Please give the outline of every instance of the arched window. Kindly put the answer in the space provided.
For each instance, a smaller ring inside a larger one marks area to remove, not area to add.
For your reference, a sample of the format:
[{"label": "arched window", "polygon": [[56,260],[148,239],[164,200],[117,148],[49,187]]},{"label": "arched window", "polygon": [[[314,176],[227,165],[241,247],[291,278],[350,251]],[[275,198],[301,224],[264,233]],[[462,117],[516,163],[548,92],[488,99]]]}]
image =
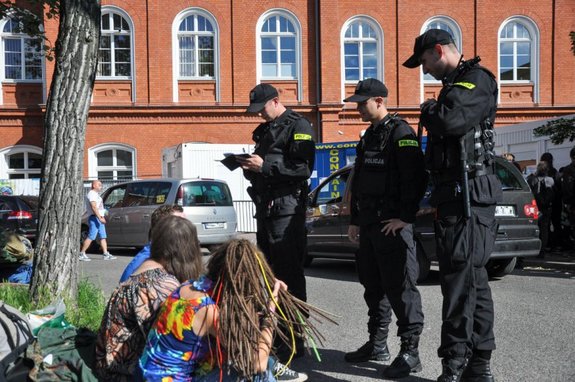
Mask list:
[{"label": "arched window", "polygon": [[343,77],[345,82],[356,82],[368,78],[376,78],[382,80],[383,67],[382,58],[382,34],[381,29],[375,21],[364,17],[359,17],[350,20],[344,26],[344,31],[342,40],[343,46],[343,63],[344,73]]},{"label": "arched window", "polygon": [[[428,20],[424,28],[423,32],[432,29],[438,29],[443,30],[449,33],[452,37],[459,52],[462,52],[462,42],[461,31],[459,27],[455,21],[447,17],[443,16],[439,16]],[[439,82],[430,74],[423,74],[423,82]]]},{"label": "arched window", "polygon": [[499,70],[499,76],[502,83],[508,83],[512,82],[519,83],[535,83],[537,65],[538,43],[538,31],[534,23],[528,19],[523,17],[515,17],[508,20],[503,24],[499,34],[499,57],[500,61]]},{"label": "arched window", "polygon": [[134,178],[135,174],[134,168],[135,158],[135,150],[130,147],[122,145],[105,145],[90,149],[89,161],[89,177],[104,180],[130,180]]},{"label": "arched window", "polygon": [[214,79],[216,76],[216,43],[217,43],[215,23],[212,17],[208,14],[199,10],[194,10],[184,14],[177,31],[178,49],[179,79]]},{"label": "arched window", "polygon": [[117,9],[113,8],[105,8],[102,10],[101,23],[101,33],[97,76],[101,77],[130,79],[132,75],[132,29],[130,20],[124,13]]},{"label": "arched window", "polygon": [[258,23],[258,65],[260,72],[261,79],[299,79],[300,63],[300,27],[296,18],[285,11],[277,10],[269,12],[263,16]]},{"label": "arched window", "polygon": [[4,67],[2,73],[3,79],[16,80],[22,80],[41,81],[43,76],[42,73],[42,40],[39,38],[32,38],[22,32],[23,26],[21,22],[14,18],[8,18],[1,23],[2,39],[3,61]]},{"label": "arched window", "polygon": [[16,179],[35,178],[39,178],[41,173],[42,155],[42,150],[34,146],[21,145],[17,145],[3,151],[2,171],[0,171],[0,178]]}]

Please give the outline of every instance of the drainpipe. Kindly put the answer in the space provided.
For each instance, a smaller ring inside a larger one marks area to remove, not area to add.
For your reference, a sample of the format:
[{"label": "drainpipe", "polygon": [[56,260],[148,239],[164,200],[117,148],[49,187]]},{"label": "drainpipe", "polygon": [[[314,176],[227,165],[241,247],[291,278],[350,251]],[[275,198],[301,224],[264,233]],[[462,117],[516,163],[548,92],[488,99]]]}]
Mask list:
[{"label": "drainpipe", "polygon": [[322,126],[321,119],[321,114],[319,110],[319,106],[321,102],[321,65],[320,53],[321,49],[320,38],[321,32],[320,34],[319,0],[315,0],[314,4],[315,10],[315,45],[316,55],[315,59],[316,63],[316,114],[318,137],[318,142],[323,142]]}]

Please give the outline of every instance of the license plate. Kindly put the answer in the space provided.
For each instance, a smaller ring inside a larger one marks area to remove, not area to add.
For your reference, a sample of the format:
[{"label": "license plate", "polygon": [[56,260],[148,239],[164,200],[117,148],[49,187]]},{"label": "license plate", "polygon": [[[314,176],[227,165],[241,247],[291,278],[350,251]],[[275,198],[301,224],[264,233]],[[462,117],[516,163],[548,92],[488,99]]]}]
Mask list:
[{"label": "license plate", "polygon": [[500,217],[512,217],[516,216],[515,210],[515,206],[509,205],[497,205],[495,211],[495,216]]},{"label": "license plate", "polygon": [[225,223],[223,222],[218,222],[214,223],[204,223],[204,228],[207,229],[221,229],[225,228]]}]

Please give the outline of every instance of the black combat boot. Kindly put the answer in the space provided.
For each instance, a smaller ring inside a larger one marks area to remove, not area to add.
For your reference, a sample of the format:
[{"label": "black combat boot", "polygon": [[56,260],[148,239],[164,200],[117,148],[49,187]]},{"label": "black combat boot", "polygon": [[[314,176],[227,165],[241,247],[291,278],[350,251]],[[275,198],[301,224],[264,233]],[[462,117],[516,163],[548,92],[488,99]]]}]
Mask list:
[{"label": "black combat boot", "polygon": [[456,358],[450,359],[446,358],[442,360],[442,374],[438,377],[437,382],[461,382],[461,377],[466,365],[466,361],[463,357],[462,359]]},{"label": "black combat boot", "polygon": [[386,342],[381,346],[375,345],[372,341],[368,341],[358,349],[354,351],[346,353],[344,357],[345,361],[352,363],[364,362],[371,361],[388,361],[391,357]]},{"label": "black combat boot", "polygon": [[352,363],[372,361],[388,361],[391,357],[387,345],[388,329],[387,326],[385,327],[370,328],[370,340],[367,342],[358,349],[354,351],[346,353],[344,357],[345,361]]},{"label": "black combat boot", "polygon": [[384,370],[383,376],[387,378],[401,378],[409,376],[410,373],[418,372],[422,370],[422,366],[419,357],[418,348],[419,336],[414,336],[407,338],[402,338],[400,351],[398,355],[394,360],[389,367]]},{"label": "black combat boot", "polygon": [[461,382],[493,382],[495,381],[490,367],[491,351],[489,350],[475,350],[466,367],[462,374]]}]

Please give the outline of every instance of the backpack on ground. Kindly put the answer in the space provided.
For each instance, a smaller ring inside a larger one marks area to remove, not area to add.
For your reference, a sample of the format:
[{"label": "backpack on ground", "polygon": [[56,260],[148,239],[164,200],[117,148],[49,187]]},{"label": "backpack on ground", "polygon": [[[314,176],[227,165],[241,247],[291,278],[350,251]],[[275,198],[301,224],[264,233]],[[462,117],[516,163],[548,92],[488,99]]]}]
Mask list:
[{"label": "backpack on ground", "polygon": [[26,381],[28,373],[32,366],[26,361],[25,353],[28,346],[35,341],[30,325],[24,314],[17,309],[0,300],[0,382],[9,381]]}]

